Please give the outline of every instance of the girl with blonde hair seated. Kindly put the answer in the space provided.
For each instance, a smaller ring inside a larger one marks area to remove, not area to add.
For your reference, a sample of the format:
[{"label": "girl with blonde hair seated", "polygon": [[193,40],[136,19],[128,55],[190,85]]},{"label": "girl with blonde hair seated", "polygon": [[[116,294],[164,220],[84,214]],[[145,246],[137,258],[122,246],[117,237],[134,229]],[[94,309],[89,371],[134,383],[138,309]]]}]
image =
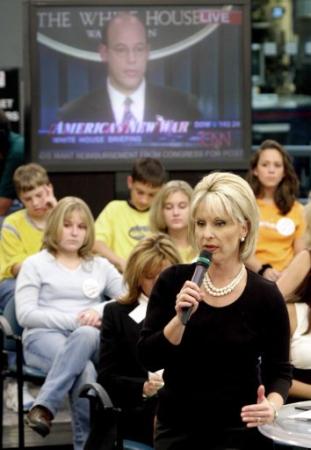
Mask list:
[{"label": "girl with blonde hair seated", "polygon": [[197,253],[190,243],[188,234],[189,220],[189,210],[193,189],[187,182],[180,180],[171,180],[163,186],[156,196],[152,204],[150,212],[150,231],[167,233],[175,244],[182,258],[182,261],[186,263],[193,261]]},{"label": "girl with blonde hair seated", "polygon": [[120,296],[123,291],[122,277],[114,266],[105,259],[91,254],[94,243],[94,222],[91,212],[84,201],[75,197],[64,197],[57,205],[48,217],[43,240],[43,250],[25,260],[18,276],[16,290],[16,309],[18,321],[23,328],[24,356],[27,364],[38,368],[47,374],[33,407],[26,417],[26,422],[31,428],[42,436],[46,436],[50,431],[53,419],[63,403],[65,396],[69,394],[72,417],[74,450],[82,450],[89,431],[89,407],[86,399],[79,398],[79,390],[82,385],[96,380],[95,365],[98,357],[99,339],[99,329],[103,312],[102,293],[110,297]]}]

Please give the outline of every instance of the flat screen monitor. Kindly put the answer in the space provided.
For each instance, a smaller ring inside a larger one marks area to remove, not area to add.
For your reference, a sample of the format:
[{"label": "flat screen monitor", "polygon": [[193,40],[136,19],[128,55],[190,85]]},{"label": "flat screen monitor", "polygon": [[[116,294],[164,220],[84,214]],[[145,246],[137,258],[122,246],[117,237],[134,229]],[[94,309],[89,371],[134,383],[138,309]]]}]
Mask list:
[{"label": "flat screen monitor", "polygon": [[251,143],[250,68],[250,20],[249,1],[243,0],[146,1],[70,0],[28,0],[27,9],[28,46],[25,53],[29,76],[27,82],[31,159],[40,163],[51,171],[102,171],[127,170],[135,158],[148,156],[160,158],[169,170],[243,169],[247,167]]}]

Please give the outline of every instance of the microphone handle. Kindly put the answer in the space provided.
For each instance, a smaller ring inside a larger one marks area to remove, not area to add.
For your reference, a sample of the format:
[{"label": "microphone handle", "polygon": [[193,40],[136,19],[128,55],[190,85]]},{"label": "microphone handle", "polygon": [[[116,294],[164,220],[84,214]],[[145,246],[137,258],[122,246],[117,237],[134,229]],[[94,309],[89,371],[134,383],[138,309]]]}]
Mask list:
[{"label": "microphone handle", "polygon": [[[200,264],[198,264],[195,269],[195,271],[191,279],[191,280],[199,286],[201,286],[203,279],[208,267],[204,265]],[[190,318],[193,307],[188,307],[188,308],[184,308],[183,313],[182,311],[181,321],[183,325],[186,325]]]},{"label": "microphone handle", "polygon": [[190,318],[191,313],[192,309],[192,307],[190,307],[186,309],[182,312],[181,321],[183,325],[186,325]]}]

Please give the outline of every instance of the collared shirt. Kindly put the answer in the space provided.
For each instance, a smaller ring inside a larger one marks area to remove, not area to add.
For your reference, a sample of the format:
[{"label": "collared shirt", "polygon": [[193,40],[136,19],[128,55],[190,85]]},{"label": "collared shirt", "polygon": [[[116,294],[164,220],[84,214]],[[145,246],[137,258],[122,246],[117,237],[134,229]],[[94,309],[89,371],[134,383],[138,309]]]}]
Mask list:
[{"label": "collared shirt", "polygon": [[129,97],[132,101],[131,107],[131,111],[135,118],[138,122],[142,122],[144,117],[145,95],[145,91],[146,83],[144,79],[137,89],[130,95],[124,95],[114,88],[108,77],[107,82],[107,89],[111,104],[116,124],[121,124],[123,119],[124,113],[124,103],[125,99]]}]

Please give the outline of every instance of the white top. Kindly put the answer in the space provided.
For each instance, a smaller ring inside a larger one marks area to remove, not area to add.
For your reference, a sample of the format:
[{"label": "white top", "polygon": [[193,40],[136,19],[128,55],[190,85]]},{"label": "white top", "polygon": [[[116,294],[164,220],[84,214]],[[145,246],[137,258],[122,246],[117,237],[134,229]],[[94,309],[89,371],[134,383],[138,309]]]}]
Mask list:
[{"label": "white top", "polygon": [[137,89],[130,95],[125,95],[116,90],[112,85],[108,77],[107,82],[107,89],[111,104],[116,124],[121,124],[123,119],[124,113],[124,103],[126,98],[131,98],[132,102],[130,109],[135,118],[139,122],[143,122],[144,115],[145,99],[145,89],[146,83],[144,79]]},{"label": "white top", "polygon": [[142,322],[145,318],[147,309],[148,301],[148,297],[141,293],[139,298],[138,299],[138,306],[135,308],[129,313],[129,317],[130,317],[137,323],[138,323]]},{"label": "white top", "polygon": [[31,334],[32,329],[48,328],[72,331],[78,327],[77,314],[91,308],[102,314],[105,302],[102,302],[101,293],[113,298],[121,295],[124,291],[122,277],[113,265],[106,259],[96,256],[90,260],[84,261],[74,270],[69,269],[59,263],[53,255],[46,250],[42,251],[27,258],[23,263],[17,279],[15,297],[17,318],[21,326],[25,328],[23,336]]},{"label": "white top", "polygon": [[311,331],[307,334],[302,334],[308,329],[308,322],[309,306],[305,303],[301,303],[297,302],[295,306],[297,318],[297,327],[291,339],[291,361],[295,368],[302,369],[311,369]]}]

